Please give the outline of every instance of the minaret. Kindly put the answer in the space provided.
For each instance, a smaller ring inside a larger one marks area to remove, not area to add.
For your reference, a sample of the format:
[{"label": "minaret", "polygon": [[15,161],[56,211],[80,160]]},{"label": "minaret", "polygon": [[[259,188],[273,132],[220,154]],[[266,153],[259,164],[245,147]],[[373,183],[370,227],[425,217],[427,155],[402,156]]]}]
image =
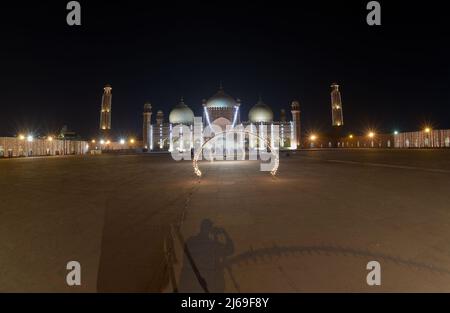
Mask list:
[{"label": "minaret", "polygon": [[163,123],[164,117],[163,111],[162,110],[158,110],[157,112],[156,119],[156,123],[159,128]]},{"label": "minaret", "polygon": [[286,122],[286,113],[285,109],[281,109],[280,114],[280,122]]},{"label": "minaret", "polygon": [[109,131],[111,128],[111,111],[112,89],[111,85],[107,84],[104,88],[104,91],[102,99],[100,118],[100,129],[103,131]]},{"label": "minaret", "polygon": [[300,111],[300,103],[297,101],[292,101],[291,106],[292,119],[293,135],[295,135],[291,139],[291,146],[293,149],[297,149],[301,147],[301,132]]},{"label": "minaret", "polygon": [[331,98],[332,120],[332,126],[334,127],[338,127],[343,126],[343,111],[342,107],[341,96],[339,91],[339,87],[340,86],[335,83],[334,82],[331,86],[332,89],[331,94]]},{"label": "minaret", "polygon": [[151,123],[152,107],[150,103],[146,102],[144,105],[143,120],[143,145],[145,149],[149,150],[152,148],[151,145],[151,139],[152,135],[151,130]]}]

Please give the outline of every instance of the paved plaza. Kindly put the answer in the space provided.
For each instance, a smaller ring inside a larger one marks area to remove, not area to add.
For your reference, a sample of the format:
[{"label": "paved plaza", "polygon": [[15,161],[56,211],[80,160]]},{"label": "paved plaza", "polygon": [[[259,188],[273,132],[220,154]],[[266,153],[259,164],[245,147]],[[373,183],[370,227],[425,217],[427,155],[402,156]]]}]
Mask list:
[{"label": "paved plaza", "polygon": [[[260,172],[258,161],[243,161],[199,162],[203,176],[200,180],[194,176],[191,161],[175,162],[168,154],[112,155],[10,159],[0,160],[0,292],[17,291],[104,292],[115,291],[136,292],[206,291],[213,292],[403,291],[450,291],[450,150],[401,150],[356,149],[352,150],[316,150],[281,153],[278,175],[274,178],[267,172]],[[66,285],[66,263],[72,260],[80,262],[82,269],[82,286],[70,287]],[[366,263],[374,260],[381,264],[381,286],[369,287],[366,282]]]}]

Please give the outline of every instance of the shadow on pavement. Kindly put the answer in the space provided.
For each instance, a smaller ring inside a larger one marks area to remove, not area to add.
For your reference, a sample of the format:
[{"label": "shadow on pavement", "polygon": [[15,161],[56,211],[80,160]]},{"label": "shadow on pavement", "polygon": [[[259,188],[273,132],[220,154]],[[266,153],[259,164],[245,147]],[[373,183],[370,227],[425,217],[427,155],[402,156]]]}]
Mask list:
[{"label": "shadow on pavement", "polygon": [[234,244],[226,231],[222,228],[214,227],[213,222],[208,219],[204,219],[201,223],[199,233],[189,238],[184,245],[184,255],[179,284],[179,292],[224,292],[225,288],[225,279],[224,281],[226,259],[234,253]]}]

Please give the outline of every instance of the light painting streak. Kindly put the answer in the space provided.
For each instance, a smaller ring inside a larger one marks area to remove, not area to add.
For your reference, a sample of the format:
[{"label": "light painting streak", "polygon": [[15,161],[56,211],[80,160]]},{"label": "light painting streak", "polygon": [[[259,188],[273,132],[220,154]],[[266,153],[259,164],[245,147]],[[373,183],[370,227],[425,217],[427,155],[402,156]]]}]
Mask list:
[{"label": "light painting streak", "polygon": [[[278,153],[274,152],[277,150],[271,145],[271,142],[259,136],[247,131],[238,131],[232,130],[231,132],[238,134],[246,134],[254,136],[262,140],[264,140],[271,152],[273,158],[274,156],[274,164],[270,172],[273,177],[276,175],[279,165],[279,157]],[[201,178],[202,174],[202,173],[198,165],[198,160],[202,153],[205,145],[212,140],[217,140],[217,138],[223,138],[222,136],[227,132],[221,132],[216,134],[211,138],[204,142],[199,150],[194,157],[193,162],[194,174]]]}]

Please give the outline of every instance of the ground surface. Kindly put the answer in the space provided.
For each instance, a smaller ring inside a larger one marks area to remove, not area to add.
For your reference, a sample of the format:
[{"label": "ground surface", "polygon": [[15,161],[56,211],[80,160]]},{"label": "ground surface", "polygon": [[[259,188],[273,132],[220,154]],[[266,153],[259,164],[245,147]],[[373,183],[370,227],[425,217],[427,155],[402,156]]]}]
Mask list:
[{"label": "ground surface", "polygon": [[[304,151],[280,157],[279,175],[274,179],[266,172],[260,172],[258,162],[232,162],[199,163],[204,175],[200,181],[194,177],[191,162],[175,162],[167,155],[101,156],[0,160],[0,291],[170,291],[174,288],[184,291],[276,292],[333,291],[450,291],[450,150],[364,150]],[[366,263],[372,260],[379,261],[382,269],[382,286],[369,288],[366,283]],[[82,267],[82,287],[66,286],[66,262],[78,260]],[[167,250],[174,251],[171,261],[167,261]],[[200,232],[200,225],[209,232]]]}]

